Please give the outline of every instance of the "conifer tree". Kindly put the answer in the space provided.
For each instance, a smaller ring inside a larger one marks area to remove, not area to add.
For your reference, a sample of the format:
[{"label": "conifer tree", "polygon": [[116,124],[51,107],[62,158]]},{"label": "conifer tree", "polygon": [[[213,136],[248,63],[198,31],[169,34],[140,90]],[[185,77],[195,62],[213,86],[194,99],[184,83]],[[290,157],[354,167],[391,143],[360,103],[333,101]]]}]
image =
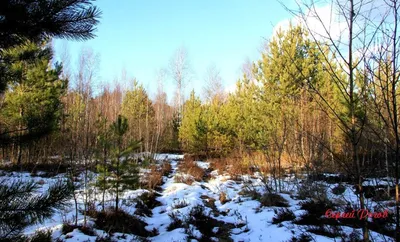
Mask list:
[{"label": "conifer tree", "polygon": [[128,132],[129,138],[137,140],[144,140],[141,144],[141,151],[145,151],[147,152],[151,151],[151,145],[152,130],[153,129],[149,128],[154,126],[155,114],[152,102],[143,86],[138,83],[138,81],[134,80],[134,86],[132,90],[127,91],[123,99],[121,109],[121,114],[127,118],[129,126],[131,127]]},{"label": "conifer tree", "polygon": [[207,142],[206,138],[207,132],[207,126],[204,117],[204,110],[201,104],[201,100],[195,96],[195,91],[191,91],[190,97],[185,103],[183,109],[183,118],[181,124],[179,128],[179,139],[181,143],[184,150],[188,152],[198,153],[206,150]]},{"label": "conifer tree", "polygon": [[[28,41],[39,43],[53,37],[60,38],[83,40],[89,39],[94,37],[95,26],[97,25],[101,14],[100,10],[92,4],[93,0],[37,0],[31,1],[26,0],[20,1],[8,0],[0,1],[0,94],[4,91],[13,74],[10,68],[14,61],[19,60],[11,58],[2,52],[10,48],[22,45]],[[34,61],[37,56],[29,52],[25,52],[24,55],[17,56],[21,60]]]},{"label": "conifer tree", "polygon": [[[119,197],[122,192],[127,189],[133,189],[137,188],[139,180],[138,173],[138,167],[135,159],[131,158],[132,152],[140,148],[140,141],[131,141],[127,144],[124,144],[123,140],[124,136],[128,130],[128,122],[126,118],[120,115],[119,115],[116,121],[110,125],[110,134],[111,146],[110,150],[111,162],[104,161],[102,164],[99,164],[98,169],[103,173],[99,177],[99,181],[102,185],[104,189],[110,188],[115,195],[115,211],[118,212],[119,208]],[[104,145],[108,141],[104,140]]]},{"label": "conifer tree", "polygon": [[8,0],[0,1],[0,16],[2,16],[0,23],[0,49],[7,48],[20,44],[27,40],[36,41],[49,37],[55,37],[84,40],[94,37],[95,26],[98,22],[100,12],[98,8],[92,5],[92,0],[26,0],[20,1]]},{"label": "conifer tree", "polygon": [[107,128],[107,119],[99,115],[96,125],[100,131],[97,137],[98,146],[96,150],[96,154],[97,158],[101,160],[97,166],[97,170],[99,173],[97,180],[97,185],[102,192],[102,210],[105,211],[105,195],[106,191],[111,187],[107,180],[110,175],[108,166],[110,149],[111,145],[111,134],[110,129]]},{"label": "conifer tree", "polygon": [[[50,133],[58,127],[62,107],[61,96],[65,93],[67,85],[67,80],[63,80],[59,78],[62,68],[60,64],[56,64],[55,68],[49,68],[52,56],[52,52],[49,46],[45,43],[38,45],[32,42],[28,42],[24,45],[3,52],[8,57],[20,60],[13,62],[10,68],[14,74],[8,89],[4,96],[4,102],[0,112],[3,121],[1,126],[0,137],[2,144],[13,143],[18,146],[17,163],[21,162],[22,145]],[[33,62],[19,59],[27,53],[37,56]]]},{"label": "conifer tree", "polygon": [[20,235],[24,228],[34,223],[41,222],[45,219],[51,217],[57,209],[62,208],[66,203],[73,192],[72,187],[68,182],[62,180],[50,186],[47,192],[37,196],[37,192],[38,184],[32,181],[28,182],[24,181],[16,181],[10,184],[4,183],[0,184],[0,241],[12,241],[21,237]]}]

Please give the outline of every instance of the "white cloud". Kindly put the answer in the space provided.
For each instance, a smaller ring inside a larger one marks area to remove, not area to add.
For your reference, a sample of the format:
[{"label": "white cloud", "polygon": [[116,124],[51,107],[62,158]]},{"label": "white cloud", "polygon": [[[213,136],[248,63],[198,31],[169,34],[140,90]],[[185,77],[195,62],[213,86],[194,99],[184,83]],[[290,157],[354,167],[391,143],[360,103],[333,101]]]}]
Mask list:
[{"label": "white cloud", "polygon": [[225,90],[224,90],[226,94],[233,93],[236,91],[237,87],[237,86],[236,82],[232,84],[225,87]]},{"label": "white cloud", "polygon": [[293,26],[298,25],[302,25],[312,33],[317,40],[323,40],[329,37],[336,41],[341,41],[343,38],[346,39],[346,33],[347,25],[343,18],[341,18],[336,9],[330,4],[328,4],[321,6],[316,6],[310,10],[308,9],[303,9],[303,13],[290,19],[285,19],[279,22],[276,25],[273,30],[273,35],[276,35],[279,29],[284,30],[288,30],[291,23]]}]

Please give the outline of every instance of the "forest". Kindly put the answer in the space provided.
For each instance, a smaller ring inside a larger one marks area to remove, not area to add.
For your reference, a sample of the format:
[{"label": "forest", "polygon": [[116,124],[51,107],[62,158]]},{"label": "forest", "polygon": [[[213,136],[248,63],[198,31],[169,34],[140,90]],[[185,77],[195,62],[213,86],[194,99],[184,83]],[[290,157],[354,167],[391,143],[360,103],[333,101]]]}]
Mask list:
[{"label": "forest", "polygon": [[[339,36],[322,20],[313,1],[301,1],[295,10],[286,9],[297,18],[287,29],[279,29],[265,44],[259,59],[246,63],[233,91],[225,92],[218,66],[210,66],[207,71],[203,90],[186,90],[187,84],[191,81],[189,51],[183,47],[177,48],[166,68],[158,73],[156,95],[151,96],[140,80],[123,76],[130,85],[123,87],[116,81],[111,85],[98,85],[94,81],[99,71],[99,56],[90,48],[82,48],[76,67],[72,68],[68,51],[62,52],[61,61],[55,61],[52,39],[57,38],[84,41],[95,37],[96,26],[101,20],[101,11],[92,0],[51,0],[19,1],[8,0],[0,2],[0,241],[400,241],[399,164],[400,160],[399,93],[399,5],[396,0],[379,1],[379,5],[364,0],[332,1],[339,22],[345,26]],[[167,77],[174,81],[175,94],[166,93],[164,83]]]}]

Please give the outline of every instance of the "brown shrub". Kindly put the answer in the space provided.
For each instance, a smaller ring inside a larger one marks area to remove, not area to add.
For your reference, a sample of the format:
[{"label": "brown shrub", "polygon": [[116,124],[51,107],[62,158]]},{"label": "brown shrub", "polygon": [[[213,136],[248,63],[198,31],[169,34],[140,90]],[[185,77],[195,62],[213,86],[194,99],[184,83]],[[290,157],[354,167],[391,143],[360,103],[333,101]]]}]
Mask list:
[{"label": "brown shrub", "polygon": [[210,168],[214,170],[216,170],[221,174],[225,172],[227,167],[227,159],[223,158],[221,159],[211,159],[209,160],[210,164]]},{"label": "brown shrub", "polygon": [[239,195],[243,196],[250,197],[254,200],[259,200],[262,196],[257,190],[254,186],[248,185],[247,185],[243,187],[243,188],[239,193]]},{"label": "brown shrub", "polygon": [[267,207],[271,206],[282,207],[287,207],[289,206],[288,201],[281,196],[282,195],[271,193],[267,193],[263,195],[259,200],[262,206]]},{"label": "brown shrub", "polygon": [[183,228],[187,226],[187,224],[178,217],[177,213],[176,213],[173,212],[168,214],[169,218],[170,216],[171,222],[167,227],[167,231],[171,231],[178,228]]},{"label": "brown shrub", "polygon": [[228,198],[226,193],[222,191],[221,191],[219,195],[219,202],[220,200],[221,204],[225,204],[225,203],[230,201],[230,199]]},{"label": "brown shrub", "polygon": [[179,166],[179,170],[183,173],[189,174],[190,175],[197,181],[202,181],[205,175],[205,171],[197,165],[195,161],[191,159],[185,159]]},{"label": "brown shrub", "polygon": [[99,212],[96,217],[95,224],[96,228],[113,233],[116,232],[133,234],[144,237],[152,236],[153,234],[145,229],[148,224],[138,218],[127,213],[121,210],[117,212],[114,210],[110,209],[103,212]]},{"label": "brown shrub", "polygon": [[195,156],[190,154],[185,154],[183,158],[183,162],[193,162],[195,160]]},{"label": "brown shrub", "polygon": [[[212,241],[211,238],[216,238],[220,241],[234,241],[230,238],[231,236],[231,230],[236,227],[234,224],[218,220],[211,217],[209,213],[206,213],[204,207],[199,205],[193,207],[190,211],[186,221],[183,221],[189,225],[189,224],[194,226],[201,232],[202,236],[198,241]],[[218,229],[217,231],[215,230],[216,226]],[[187,230],[184,232],[188,232]]]},{"label": "brown shrub", "polygon": [[137,197],[137,199],[140,199],[149,209],[153,209],[158,206],[160,206],[162,205],[160,201],[157,200],[157,197],[161,196],[160,195],[159,193],[153,192],[144,192],[144,193]]},{"label": "brown shrub", "polygon": [[170,174],[172,171],[172,167],[170,163],[168,162],[170,161],[165,161],[162,165],[162,174],[165,176],[171,175]]},{"label": "brown shrub", "polygon": [[258,169],[252,169],[255,168],[242,160],[244,159],[240,156],[231,155],[233,156],[217,159],[213,159],[209,160],[210,162],[210,167],[214,170],[218,170],[219,174],[228,173],[233,179],[238,180],[240,179],[241,175],[246,174],[252,174]]},{"label": "brown shrub", "polygon": [[190,204],[184,199],[182,200],[178,200],[180,201],[174,202],[174,205],[173,203],[172,208],[177,209],[183,208],[188,206]]},{"label": "brown shrub", "polygon": [[184,183],[188,185],[192,185],[193,181],[194,183],[194,178],[192,176],[188,176],[177,174],[179,175],[175,175],[174,180],[177,183]]},{"label": "brown shrub", "polygon": [[156,165],[152,165],[150,168],[150,172],[146,174],[144,180],[141,185],[145,188],[154,190],[155,189],[163,184],[163,170]]},{"label": "brown shrub", "polygon": [[280,210],[274,209],[274,211],[275,215],[272,220],[272,224],[279,224],[285,221],[291,221],[295,219],[296,218],[295,214],[289,209],[285,208],[283,209],[278,209]]},{"label": "brown shrub", "polygon": [[94,202],[88,202],[88,204],[86,210],[86,215],[90,217],[95,217],[97,213],[97,211],[96,206]]},{"label": "brown shrub", "polygon": [[64,221],[62,225],[62,234],[66,234],[71,232],[75,229],[79,229],[82,233],[87,235],[92,236],[96,235],[95,232],[91,226],[87,226],[85,227],[81,225],[79,225],[75,226],[75,225],[67,221]]}]

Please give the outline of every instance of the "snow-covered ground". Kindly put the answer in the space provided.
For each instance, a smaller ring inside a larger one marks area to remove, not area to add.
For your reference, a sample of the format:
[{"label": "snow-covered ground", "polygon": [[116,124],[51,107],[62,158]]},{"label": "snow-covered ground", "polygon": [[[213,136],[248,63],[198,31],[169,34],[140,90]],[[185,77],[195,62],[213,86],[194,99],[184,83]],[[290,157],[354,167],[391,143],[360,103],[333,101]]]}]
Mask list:
[{"label": "snow-covered ground", "polygon": [[[299,237],[305,231],[305,227],[286,221],[279,224],[271,224],[272,219],[275,215],[274,207],[260,207],[260,202],[240,194],[244,187],[249,186],[261,191],[264,185],[258,177],[246,175],[239,181],[232,180],[230,176],[213,171],[208,181],[194,182],[190,185],[176,182],[175,176],[179,175],[178,165],[183,156],[170,154],[159,154],[154,157],[161,162],[170,162],[173,171],[168,177],[164,177],[164,182],[160,196],[156,199],[162,204],[152,209],[152,216],[139,217],[149,225],[145,228],[149,231],[157,229],[158,235],[146,239],[153,241],[187,241],[188,235],[184,228],[178,228],[171,231],[167,229],[171,222],[171,213],[183,219],[188,216],[190,210],[198,205],[204,206],[204,212],[214,219],[234,225],[229,234],[233,241],[289,241],[293,237]],[[72,220],[75,213],[73,200],[71,199],[69,208],[58,212],[51,218],[42,223],[29,226],[25,231],[26,236],[32,234],[37,230],[52,230],[52,239],[62,241],[96,241],[96,237],[105,237],[107,233],[101,230],[94,229],[96,236],[85,235],[77,229],[63,235],[61,231],[63,222]],[[41,191],[46,190],[49,185],[60,179],[64,179],[62,174],[51,178],[31,177],[29,173],[14,173],[1,172],[0,182],[8,182],[12,180],[21,179],[27,180],[32,179],[41,186]],[[301,216],[305,211],[300,209],[299,200],[288,194],[294,192],[292,176],[283,181],[283,190],[287,192],[281,194],[289,203],[288,209],[292,210],[296,216]],[[135,198],[146,192],[148,192],[144,189],[126,191],[122,197],[121,208],[132,215],[135,211]],[[356,204],[357,200],[351,186],[345,185],[346,189],[342,195],[335,195],[330,192],[335,185],[327,185],[329,200],[341,199],[351,204]],[[128,234],[114,233],[111,238],[115,241],[136,241],[136,236]],[[310,234],[315,241],[340,241],[341,237],[331,238],[314,234]],[[390,238],[372,232],[371,237],[376,241],[394,241]],[[201,237],[201,233],[195,226],[190,226],[192,238]],[[100,209],[101,194],[97,193],[93,198],[98,209]],[[197,161],[197,166],[207,170],[211,164],[201,161]],[[82,190],[76,192],[82,208],[83,197]],[[205,206],[206,200],[215,200],[215,207]],[[112,194],[106,194],[106,200],[112,205]],[[348,234],[352,233],[354,229],[347,227],[342,228]],[[220,200],[220,193],[227,195],[223,204]],[[78,219],[81,224],[83,221],[83,214],[79,213]],[[217,227],[213,229],[217,231],[222,228]],[[377,205],[371,202],[370,207]],[[214,241],[219,241],[216,237]]]}]

